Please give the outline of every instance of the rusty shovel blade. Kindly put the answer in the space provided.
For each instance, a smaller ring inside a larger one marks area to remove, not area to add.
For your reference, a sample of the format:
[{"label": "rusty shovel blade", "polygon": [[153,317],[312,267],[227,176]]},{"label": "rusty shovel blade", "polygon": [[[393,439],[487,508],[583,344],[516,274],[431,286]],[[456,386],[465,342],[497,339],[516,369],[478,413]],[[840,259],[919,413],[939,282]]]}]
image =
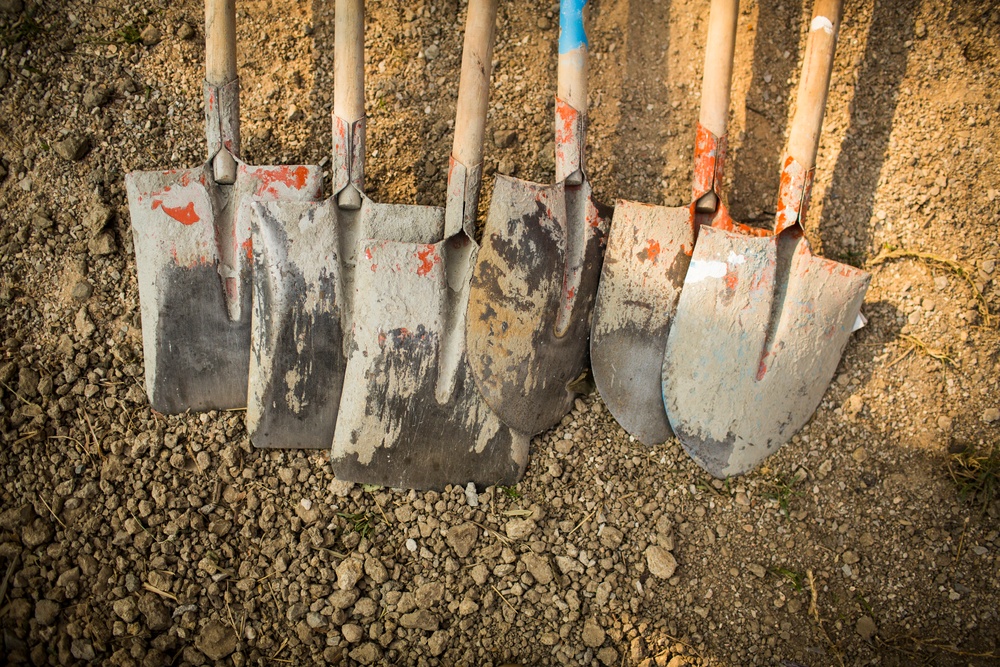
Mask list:
[{"label": "rusty shovel blade", "polygon": [[646,445],[665,443],[671,433],[662,398],[662,362],[668,334],[695,241],[691,207],[666,207],[619,201],[616,205],[596,301],[590,351],[595,381],[602,397],[613,416],[628,432]]},{"label": "rusty shovel blade", "polygon": [[502,176],[497,176],[480,251],[472,278],[467,326],[468,356],[480,391],[502,421],[532,435],[554,426],[570,409],[576,394],[569,386],[586,368],[591,315],[599,278],[610,209],[593,201],[587,180],[577,187],[564,184],[544,185]]},{"label": "rusty shovel blade", "polygon": [[[526,468],[529,438],[503,425],[479,395],[468,364],[461,349],[449,349],[448,341],[456,311],[462,314],[461,301],[467,295],[451,290],[446,273],[446,244],[456,242],[452,238],[428,244],[366,239],[360,242],[355,289],[355,317],[345,385],[351,389],[342,396],[332,451],[333,468],[338,478],[399,488],[439,489],[449,483],[487,485],[517,483]],[[433,207],[402,207],[438,216],[443,227],[443,212]]]},{"label": "rusty shovel blade", "polygon": [[245,407],[250,344],[250,259],[251,247],[249,206],[252,199],[316,199],[321,187],[321,170],[312,166],[252,166],[238,162],[236,181],[233,185],[216,185],[210,165],[188,170],[134,172],[125,177],[137,264],[147,393],[153,409],[166,413],[179,413],[188,410],[227,409]]},{"label": "rusty shovel blade", "polygon": [[707,226],[701,228],[668,338],[663,366],[663,398],[672,428],[689,455],[710,474],[719,478],[747,473],[793,436],[811,418],[835,372],[858,316],[871,275],[861,270],[813,255],[801,231],[793,228],[776,236],[756,237]]}]

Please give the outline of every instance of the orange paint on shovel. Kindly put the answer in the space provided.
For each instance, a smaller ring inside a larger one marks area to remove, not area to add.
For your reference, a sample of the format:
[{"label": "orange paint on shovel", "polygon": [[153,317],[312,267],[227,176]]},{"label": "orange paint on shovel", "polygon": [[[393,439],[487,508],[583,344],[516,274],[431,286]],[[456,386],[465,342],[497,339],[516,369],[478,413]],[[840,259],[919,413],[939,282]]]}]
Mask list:
[{"label": "orange paint on shovel", "polygon": [[435,264],[440,263],[441,259],[439,255],[434,254],[434,245],[428,245],[422,250],[417,251],[417,256],[421,263],[417,270],[417,274],[420,276],[425,276],[432,270]]},{"label": "orange paint on shovel", "polygon": [[168,207],[163,204],[162,200],[154,199],[152,205],[152,209],[162,208],[163,212],[167,214],[168,216],[185,225],[191,225],[201,220],[197,214],[194,207],[194,202],[189,202],[185,207]]},{"label": "orange paint on shovel", "polygon": [[307,167],[303,166],[294,167],[288,166],[282,166],[256,170],[254,175],[262,182],[257,192],[258,196],[268,192],[277,197],[279,193],[272,188],[275,183],[282,183],[287,187],[296,190],[300,190],[305,187],[309,171]]}]

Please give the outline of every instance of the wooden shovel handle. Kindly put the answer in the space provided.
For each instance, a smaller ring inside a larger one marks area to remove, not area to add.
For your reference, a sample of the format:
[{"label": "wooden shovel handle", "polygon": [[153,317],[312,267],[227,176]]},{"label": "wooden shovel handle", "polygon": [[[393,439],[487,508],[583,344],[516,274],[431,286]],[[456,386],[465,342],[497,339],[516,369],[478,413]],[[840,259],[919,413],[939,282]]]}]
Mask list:
[{"label": "wooden shovel handle", "polygon": [[334,113],[339,117],[351,123],[362,118],[364,114],[364,0],[336,0],[335,11],[335,72]]},{"label": "wooden shovel handle", "polygon": [[701,97],[700,124],[720,138],[726,134],[735,47],[735,40],[739,9],[739,0],[712,0],[710,11],[705,56]]},{"label": "wooden shovel handle", "polygon": [[587,66],[588,43],[584,24],[583,11],[588,0],[560,0],[559,41],[559,55],[557,75],[557,96],[583,115],[587,112],[588,99]]},{"label": "wooden shovel handle", "polygon": [[469,168],[478,166],[482,161],[489,95],[497,4],[497,0],[470,0],[463,47],[461,75],[458,96],[452,157]]},{"label": "wooden shovel handle", "polygon": [[237,78],[236,45],[236,23],[235,0],[206,0],[205,6],[206,12],[206,79],[209,84],[216,86],[222,86]]},{"label": "wooden shovel handle", "polygon": [[797,98],[797,107],[792,121],[788,143],[788,154],[807,170],[815,166],[817,152],[831,76],[842,10],[842,0],[816,0],[808,38]]}]

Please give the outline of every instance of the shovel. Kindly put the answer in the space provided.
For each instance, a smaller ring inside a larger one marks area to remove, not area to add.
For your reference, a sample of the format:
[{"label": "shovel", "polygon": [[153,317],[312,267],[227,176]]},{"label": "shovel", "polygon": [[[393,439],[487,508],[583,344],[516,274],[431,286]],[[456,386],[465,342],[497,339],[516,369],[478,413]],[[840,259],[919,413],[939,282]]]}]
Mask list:
[{"label": "shovel", "polygon": [[125,176],[137,264],[147,393],[153,409],[167,414],[189,410],[228,409],[246,406],[250,343],[250,198],[308,200],[320,197],[322,171],[316,166],[250,166],[239,160],[239,80],[236,73],[234,0],[207,0],[206,5],[206,81],[204,85],[208,160],[203,166],[184,170],[133,172]]},{"label": "shovel", "polygon": [[333,470],[338,478],[349,481],[418,489],[440,489],[449,484],[516,484],[527,465],[529,437],[504,425],[478,394],[465,351],[464,326],[470,279],[477,246],[473,238],[480,185],[497,0],[470,0],[469,4],[445,210],[430,207],[398,206],[392,212],[399,224],[410,225],[418,218],[442,221],[445,233],[434,242],[419,243],[364,237],[358,242],[358,266],[355,278],[353,331],[344,384],[351,389],[342,395],[332,449]]},{"label": "shovel", "polygon": [[[247,427],[252,443],[259,447],[328,448],[332,441],[346,365],[345,331],[349,333],[356,243],[367,200],[363,194],[365,143],[364,81],[364,0],[337,0],[335,16],[335,80],[333,120],[333,197],[322,202],[271,201],[254,203],[253,223],[253,305]],[[434,226],[422,235],[433,239]],[[409,233],[421,233],[417,224]]]},{"label": "shovel", "polygon": [[597,288],[610,209],[594,203],[585,175],[584,154],[587,102],[587,43],[583,21],[584,0],[562,0],[560,8],[558,91],[555,103],[556,184],[544,185],[498,175],[472,281],[466,334],[470,361],[478,387],[492,409],[508,424],[533,435],[554,426],[571,409],[576,394],[570,386],[585,370],[591,315]]},{"label": "shovel", "polygon": [[647,445],[661,444],[672,435],[663,405],[662,388],[662,362],[668,334],[695,241],[697,227],[727,216],[721,197],[723,167],[726,151],[726,131],[739,0],[713,0],[710,11],[703,77],[701,111],[696,134],[693,189],[690,206],[666,207],[623,201],[616,204],[595,307],[591,343],[591,360],[595,382],[609,410],[628,433]]},{"label": "shovel", "polygon": [[841,0],[816,0],[796,106],[782,168],[777,211],[772,235],[750,236],[745,229],[730,222],[702,228],[690,263],[667,342],[663,367],[663,397],[670,424],[690,457],[717,478],[747,473],[794,435],[812,416],[834,374],[849,337],[855,327],[871,276],[864,271],[813,255],[802,227],[808,205],[841,12]]}]

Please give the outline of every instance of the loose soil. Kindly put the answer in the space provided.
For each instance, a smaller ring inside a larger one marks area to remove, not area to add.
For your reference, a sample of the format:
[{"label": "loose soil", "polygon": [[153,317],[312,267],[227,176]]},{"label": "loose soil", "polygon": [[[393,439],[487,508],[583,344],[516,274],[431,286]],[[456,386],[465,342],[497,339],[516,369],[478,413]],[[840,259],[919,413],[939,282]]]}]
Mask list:
[{"label": "loose soil", "polygon": [[[355,486],[333,479],[327,453],[257,451],[247,441],[241,411],[163,417],[145,402],[136,276],[123,178],[130,170],[193,166],[202,161],[203,13],[197,1],[0,0],[0,466],[0,649],[7,663],[149,665],[358,663],[420,665],[986,665],[1000,662],[1000,503],[952,479],[970,453],[986,456],[1000,442],[1000,292],[997,269],[1000,210],[1000,10],[975,0],[848,0],[836,62],[806,233],[820,253],[873,271],[865,328],[856,333],[814,419],[764,467],[740,479],[711,480],[685,456],[676,440],[648,449],[618,427],[595,393],[583,395],[559,426],[534,440],[527,475],[517,487],[421,493]],[[592,0],[589,172],[597,197],[676,205],[687,203],[708,2],[691,0]],[[369,1],[367,24],[368,190],[377,201],[443,205],[465,4],[457,0]],[[333,63],[332,0],[238,2],[244,155],[249,162],[329,164]],[[762,220],[773,214],[779,159],[791,112],[811,3],[744,3],[740,17],[731,124],[729,205],[739,220]],[[557,4],[500,3],[483,207],[496,171],[551,182]],[[980,468],[980,481],[997,483],[996,459]],[[930,255],[877,259],[887,248]]]}]

